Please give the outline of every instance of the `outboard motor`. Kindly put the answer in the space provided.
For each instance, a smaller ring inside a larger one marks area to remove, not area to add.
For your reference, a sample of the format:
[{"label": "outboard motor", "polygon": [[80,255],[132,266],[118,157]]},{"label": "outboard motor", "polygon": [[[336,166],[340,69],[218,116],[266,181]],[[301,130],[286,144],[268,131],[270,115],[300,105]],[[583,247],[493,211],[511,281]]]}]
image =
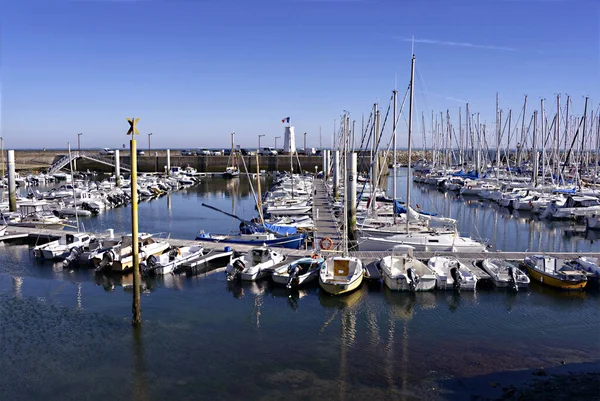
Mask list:
[{"label": "outboard motor", "polygon": [[72,264],[73,262],[77,261],[83,252],[83,248],[81,247],[73,247],[70,252],[70,253],[63,261],[63,268],[65,268]]},{"label": "outboard motor", "polygon": [[514,291],[518,291],[518,286],[515,271],[514,273],[514,268],[511,266],[509,266],[508,269],[509,280],[512,286],[512,288]]},{"label": "outboard motor", "polygon": [[286,286],[288,289],[292,287],[292,283],[295,278],[296,278],[300,271],[300,267],[297,263],[295,266],[290,266],[288,269],[289,278],[288,282]]},{"label": "outboard motor", "polygon": [[235,262],[233,262],[231,271],[227,271],[227,279],[228,281],[232,281],[238,278],[243,270],[245,269],[245,265],[240,259],[236,259]]},{"label": "outboard motor", "polygon": [[169,260],[172,261],[178,256],[179,252],[177,248],[174,248],[170,250],[168,256],[169,254]]},{"label": "outboard motor", "polygon": [[112,250],[108,250],[110,251],[105,252],[101,261],[95,270],[97,272],[102,272],[109,268],[112,264],[114,262],[115,256],[114,252]]},{"label": "outboard motor", "polygon": [[454,289],[460,292],[461,287],[463,279],[463,276],[459,270],[459,266],[455,266],[450,269],[451,278],[452,276],[454,283]]},{"label": "outboard motor", "polygon": [[408,268],[407,271],[407,280],[409,287],[410,291],[416,291],[416,289],[420,281],[420,277],[413,268]]}]

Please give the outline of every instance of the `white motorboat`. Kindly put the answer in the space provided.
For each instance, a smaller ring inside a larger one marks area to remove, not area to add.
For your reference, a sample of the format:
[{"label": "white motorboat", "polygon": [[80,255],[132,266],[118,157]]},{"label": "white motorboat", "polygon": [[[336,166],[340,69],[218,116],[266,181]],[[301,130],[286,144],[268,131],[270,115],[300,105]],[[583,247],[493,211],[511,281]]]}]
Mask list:
[{"label": "white motorboat", "polygon": [[156,256],[152,255],[147,258],[145,264],[145,268],[142,268],[142,273],[146,275],[156,274],[157,275],[164,275],[172,272],[179,266],[184,263],[198,259],[204,255],[204,248],[201,246],[183,246],[172,248],[170,251]]},{"label": "white motorboat", "polygon": [[93,237],[84,233],[67,233],[63,238],[40,245],[33,248],[34,257],[50,260],[59,259],[65,259],[71,252],[72,248],[78,248],[81,254],[86,246],[87,247]]},{"label": "white motorboat", "polygon": [[406,253],[399,253],[394,251],[391,256],[386,256],[379,261],[379,267],[380,267],[385,285],[391,290],[398,291],[429,291],[435,288],[437,278],[435,272],[426,265],[412,256],[412,248]]},{"label": "white motorboat", "polygon": [[482,261],[481,268],[490,275],[493,283],[496,287],[510,287],[516,291],[520,288],[527,288],[530,282],[529,277],[514,264],[502,259],[495,259],[487,258]]},{"label": "white motorboat", "polygon": [[598,198],[591,196],[569,196],[563,206],[558,206],[555,202],[551,202],[541,216],[542,218],[555,219],[572,219],[600,214],[600,201]]},{"label": "white motorboat", "polygon": [[321,288],[329,294],[338,295],[353,291],[360,287],[363,279],[364,270],[363,265],[361,260],[355,257],[336,256],[332,258],[327,259],[324,264],[319,273],[319,283]]},{"label": "white motorboat", "polygon": [[272,274],[272,278],[274,283],[286,285],[289,288],[294,287],[298,287],[304,284],[314,281],[317,277],[324,263],[324,259],[318,255],[312,255],[312,257],[307,257],[296,260],[290,263],[275,269]]},{"label": "white motorboat", "polygon": [[11,214],[5,213],[4,215],[8,217],[7,223],[10,225],[42,229],[63,229],[67,222],[53,214],[49,207],[49,204],[45,202],[32,202],[34,203],[18,204],[18,212],[12,213]]},{"label": "white motorboat", "polygon": [[231,281],[239,278],[243,280],[254,281],[264,278],[273,271],[274,266],[284,261],[285,257],[280,253],[273,250],[266,246],[260,246],[252,249],[248,255],[243,255],[234,259],[227,265],[226,272],[227,280]]},{"label": "white motorboat", "polygon": [[79,265],[86,265],[93,264],[93,259],[96,258],[102,259],[105,252],[113,248],[122,242],[122,237],[116,238],[113,237],[109,238],[103,238],[101,239],[94,237],[90,242],[86,250],[84,248],[84,252],[79,255],[78,260]]},{"label": "white motorboat", "polygon": [[[119,244],[112,248],[102,253],[102,258],[99,254],[92,258],[97,271],[101,271],[107,269],[114,271],[121,272],[127,271],[133,267],[133,260],[132,235],[130,234],[125,236]],[[138,238],[139,262],[145,260],[152,255],[156,256],[165,252],[171,246],[165,241],[155,240],[151,234],[145,233],[139,233]]]},{"label": "white motorboat", "polygon": [[468,267],[457,259],[452,257],[445,257],[437,256],[430,259],[429,258],[428,265],[437,274],[437,288],[442,290],[453,289],[458,291],[463,290],[475,291],[478,279]]}]

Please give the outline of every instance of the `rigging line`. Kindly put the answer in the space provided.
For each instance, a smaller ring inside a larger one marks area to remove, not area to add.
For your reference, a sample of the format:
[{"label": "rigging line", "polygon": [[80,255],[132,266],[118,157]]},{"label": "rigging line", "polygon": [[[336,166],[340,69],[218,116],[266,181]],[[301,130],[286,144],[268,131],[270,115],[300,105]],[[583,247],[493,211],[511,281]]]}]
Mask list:
[{"label": "rigging line", "polygon": [[[371,112],[371,117],[370,117],[365,130],[365,136],[367,129],[369,132],[369,136],[367,139],[367,144],[366,142],[364,149],[362,141],[361,144],[360,151],[366,151],[369,146],[374,130],[375,119],[374,114],[375,113]],[[363,166],[365,162],[365,157],[361,158],[361,162],[357,169],[357,172],[363,171]],[[371,124],[370,129],[367,128],[369,128],[369,121]]]}]

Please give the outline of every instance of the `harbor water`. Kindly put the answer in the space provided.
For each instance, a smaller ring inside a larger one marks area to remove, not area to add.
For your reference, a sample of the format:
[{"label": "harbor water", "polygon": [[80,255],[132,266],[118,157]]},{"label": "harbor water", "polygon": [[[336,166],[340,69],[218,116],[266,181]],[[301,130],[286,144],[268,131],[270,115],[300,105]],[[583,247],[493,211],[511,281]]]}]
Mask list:
[{"label": "harbor water", "polygon": [[[468,292],[392,293],[378,284],[366,284],[350,295],[335,298],[321,292],[316,285],[293,293],[266,280],[250,284],[228,284],[223,272],[192,277],[169,275],[148,280],[142,296],[142,328],[131,328],[131,276],[97,276],[88,268],[64,268],[59,264],[35,261],[28,243],[0,244],[0,392],[2,399],[88,400],[237,399],[330,399],[334,400],[395,399],[468,399],[468,388],[462,394],[452,383],[514,370],[597,362],[600,358],[600,295],[598,291],[563,292],[532,282],[529,289],[517,293],[491,289]],[[459,219],[460,233],[488,239],[495,250],[552,250],[600,252],[599,244],[570,223],[550,223],[529,215],[512,214],[486,202],[464,199],[414,184],[411,203],[419,203],[420,209]],[[170,233],[173,238],[193,238],[201,231],[225,233],[238,229],[239,221],[201,206],[203,202],[248,219],[255,216],[254,201],[247,180],[204,179],[200,185],[140,204],[140,231]],[[82,219],[87,230],[125,232],[129,228],[130,208],[123,207],[105,211],[98,216]],[[406,176],[398,178],[399,197],[404,199]]]}]

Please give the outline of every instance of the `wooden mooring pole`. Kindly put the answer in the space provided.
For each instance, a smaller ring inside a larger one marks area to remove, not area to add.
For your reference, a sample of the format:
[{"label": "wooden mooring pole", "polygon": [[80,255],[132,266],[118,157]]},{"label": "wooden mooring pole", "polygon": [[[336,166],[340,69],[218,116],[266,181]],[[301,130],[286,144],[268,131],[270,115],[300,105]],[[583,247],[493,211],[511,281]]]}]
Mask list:
[{"label": "wooden mooring pole", "polygon": [[133,312],[132,325],[136,326],[141,324],[140,285],[139,256],[138,225],[138,205],[137,182],[137,156],[135,134],[139,135],[136,125],[140,118],[129,118],[126,120],[130,123],[130,128],[126,135],[131,135],[130,146],[131,176],[131,207],[132,237],[133,276],[133,295],[132,312]]}]

